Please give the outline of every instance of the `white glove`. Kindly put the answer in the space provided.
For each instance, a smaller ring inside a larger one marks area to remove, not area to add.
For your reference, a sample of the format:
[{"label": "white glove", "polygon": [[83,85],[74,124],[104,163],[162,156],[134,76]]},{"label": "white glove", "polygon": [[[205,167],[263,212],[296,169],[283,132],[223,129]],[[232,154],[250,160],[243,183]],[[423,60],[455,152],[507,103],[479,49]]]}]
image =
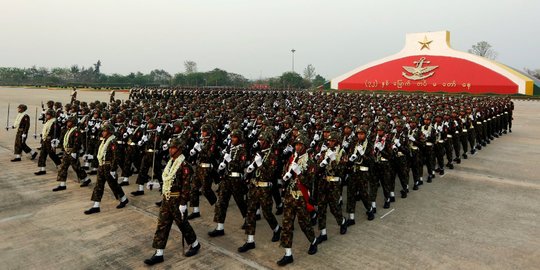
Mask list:
[{"label": "white glove", "polygon": [[326,155],[326,157],[330,159],[330,161],[334,161],[336,158],[336,152],[335,152],[331,150],[327,150]]},{"label": "white glove", "polygon": [[127,134],[131,135],[133,133],[134,129],[132,128],[127,128]]},{"label": "white glove", "polygon": [[254,158],[255,164],[256,164],[258,168],[259,167],[261,166],[263,161],[262,162],[262,157],[258,154],[256,154],[255,159]]},{"label": "white glove", "polygon": [[163,151],[167,151],[169,147],[168,144],[163,144],[162,149]]},{"label": "white glove", "polygon": [[124,133],[123,135],[123,139],[126,139],[128,137],[128,133]]},{"label": "white glove", "polygon": [[161,133],[162,130],[161,126],[158,126],[156,129],[158,133]]},{"label": "white glove", "polygon": [[313,148],[315,146],[316,142],[314,139],[310,144],[310,147]]},{"label": "white glove", "polygon": [[190,156],[194,156],[197,152],[193,149],[191,149],[190,152]]},{"label": "white glove", "polygon": [[441,125],[442,126],[438,126],[437,129],[438,131],[442,132],[443,130],[443,126]]},{"label": "white glove", "polygon": [[349,161],[354,162],[358,157],[356,153],[352,155],[351,156],[349,159]]},{"label": "white glove", "polygon": [[101,127],[101,123],[100,122],[96,122],[94,127],[97,129],[99,129]]},{"label": "white glove", "polygon": [[185,205],[180,205],[179,208],[179,210],[181,214],[182,218],[184,218],[185,212],[186,214],[187,206]]},{"label": "white glove", "polygon": [[342,145],[343,145],[344,148],[348,148],[349,146],[349,142],[348,141],[344,141]]},{"label": "white glove", "polygon": [[289,172],[288,172],[283,176],[282,180],[283,178],[283,181],[289,181],[292,177],[293,175]]},{"label": "white glove", "polygon": [[294,150],[292,146],[291,145],[287,145],[287,146],[284,150],[283,152],[285,153],[289,153],[293,151]]},{"label": "white glove", "polygon": [[51,146],[52,148],[56,148],[59,144],[59,140],[57,139],[53,139],[51,142]]},{"label": "white glove", "polygon": [[251,133],[253,136],[257,134],[257,130],[255,128]]},{"label": "white glove", "polygon": [[140,141],[136,144],[140,147],[142,147],[142,146],[144,142],[142,140]]},{"label": "white glove", "polygon": [[279,130],[279,126],[276,126],[274,127],[277,132]]},{"label": "white glove", "polygon": [[219,164],[218,171],[222,171],[223,170],[226,168],[226,163],[224,162],[222,162]]},{"label": "white glove", "polygon": [[323,144],[321,147],[321,152],[324,151],[325,151],[329,148],[327,146]]},{"label": "white glove", "polygon": [[324,159],[319,165],[320,167],[324,167],[328,165],[329,161],[328,163],[328,159]]},{"label": "white glove", "polygon": [[224,159],[227,163],[231,161],[232,159],[231,155],[228,153],[227,152],[224,156]]},{"label": "white glove", "polygon": [[321,155],[321,153],[319,153],[315,155],[315,159],[317,160],[320,159]]},{"label": "white glove", "polygon": [[377,142],[376,144],[375,142],[375,148],[379,149],[381,152],[383,150],[383,146],[381,142]]},{"label": "white glove", "polygon": [[93,126],[95,124],[94,121],[90,120],[88,123],[89,126]]},{"label": "white glove", "polygon": [[139,126],[144,129],[146,127],[146,123],[145,125],[144,123]]},{"label": "white glove", "polygon": [[116,178],[116,171],[111,171],[110,174],[113,178]]},{"label": "white glove", "polygon": [[286,134],[282,134],[280,137],[280,140],[285,140],[286,138]]},{"label": "white glove", "polygon": [[320,135],[319,134],[315,134],[313,139],[316,141],[319,141],[320,139]]},{"label": "white glove", "polygon": [[250,173],[254,171],[255,169],[255,167],[253,163],[249,165],[247,169],[247,173]]},{"label": "white glove", "polygon": [[22,139],[25,139],[27,136],[27,134],[22,134],[21,138],[22,136]]},{"label": "white glove", "polygon": [[148,137],[146,134],[142,136],[141,141],[145,142],[148,141]]},{"label": "white glove", "polygon": [[201,145],[197,142],[196,144],[195,142],[194,148],[192,149],[194,149],[198,152],[199,152],[203,149],[201,149]]},{"label": "white glove", "polygon": [[253,142],[252,148],[256,149],[257,147],[258,149],[259,145],[258,141],[254,143]]},{"label": "white glove", "polygon": [[364,155],[365,151],[365,150],[362,145],[358,145],[356,148],[360,155]]},{"label": "white glove", "polygon": [[74,159],[77,159],[77,154],[75,153],[71,153],[71,157]]},{"label": "white glove", "polygon": [[413,136],[412,135],[408,137],[410,141],[414,142],[417,140],[413,137],[415,136]]},{"label": "white glove", "polygon": [[291,170],[295,172],[297,175],[301,174],[302,171],[300,166],[296,163],[292,163],[294,164],[291,164]]}]

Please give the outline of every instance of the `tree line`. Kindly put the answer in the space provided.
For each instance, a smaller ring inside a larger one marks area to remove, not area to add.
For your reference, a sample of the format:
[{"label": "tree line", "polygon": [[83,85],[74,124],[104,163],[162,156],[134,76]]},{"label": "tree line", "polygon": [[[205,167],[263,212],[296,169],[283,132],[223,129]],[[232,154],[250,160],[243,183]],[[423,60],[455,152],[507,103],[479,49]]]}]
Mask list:
[{"label": "tree line", "polygon": [[325,84],[326,79],[315,73],[314,65],[308,65],[304,71],[304,77],[294,72],[285,72],[281,76],[255,80],[250,80],[239,74],[233,73],[217,68],[204,72],[198,71],[196,61],[184,61],[185,72],[172,74],[162,69],[155,69],[148,73],[134,72],[124,75],[116,73],[108,75],[101,72],[101,60],[97,62],[89,67],[82,67],[75,65],[68,68],[56,68],[34,67],[26,68],[0,67],[0,85],[11,86],[70,87],[107,88],[151,87],[158,86],[221,87],[248,87],[255,85],[277,88],[292,88],[296,89],[317,87]]}]

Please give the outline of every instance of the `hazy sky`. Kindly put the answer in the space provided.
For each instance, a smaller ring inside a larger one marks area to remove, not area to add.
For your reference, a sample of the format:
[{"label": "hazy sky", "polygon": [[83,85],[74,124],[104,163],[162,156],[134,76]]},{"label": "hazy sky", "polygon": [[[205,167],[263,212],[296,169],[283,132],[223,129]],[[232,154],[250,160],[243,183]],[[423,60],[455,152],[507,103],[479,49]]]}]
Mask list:
[{"label": "hazy sky", "polygon": [[195,0],[189,1],[169,0],[0,0],[0,66],[29,67],[33,65],[49,67],[68,67],[74,64],[88,66],[100,59],[103,65],[101,72],[126,74],[132,71],[148,72],[159,67],[171,73],[184,72],[184,60],[196,61],[201,72],[217,67],[254,79],[279,75],[283,72],[291,70],[291,49],[295,48],[295,70],[300,73],[310,63],[315,66],[316,72],[329,79],[342,74],[356,67],[397,52],[403,47],[406,33],[448,30],[452,33],[452,48],[465,51],[478,41],[489,41],[498,53],[498,61],[517,68],[540,69],[540,22],[537,18],[540,11],[540,0],[456,0],[452,1],[424,0],[321,1],[317,0]]}]

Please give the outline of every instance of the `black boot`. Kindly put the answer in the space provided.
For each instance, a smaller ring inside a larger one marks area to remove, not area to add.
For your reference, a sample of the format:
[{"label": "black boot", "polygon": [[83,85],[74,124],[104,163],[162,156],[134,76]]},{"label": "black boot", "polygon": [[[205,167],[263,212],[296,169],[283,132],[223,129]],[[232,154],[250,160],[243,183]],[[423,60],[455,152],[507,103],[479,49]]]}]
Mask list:
[{"label": "black boot", "polygon": [[283,204],[282,206],[278,206],[276,209],[276,211],[275,215],[279,215],[283,214]]},{"label": "black boot", "polygon": [[386,209],[390,208],[390,200],[386,200],[383,206],[384,209]]},{"label": "black boot", "polygon": [[46,173],[46,171],[39,171],[34,173],[36,175],[45,175]]},{"label": "black boot", "polygon": [[251,243],[246,242],[244,245],[238,248],[238,252],[243,253],[255,248],[256,246],[255,247],[255,242],[251,242]]},{"label": "black boot", "polygon": [[316,252],[317,254],[317,242],[316,240],[315,244],[311,244],[308,250],[308,254],[311,255],[315,254]]},{"label": "black boot", "polygon": [[419,188],[419,181],[415,181],[413,186],[413,190],[418,190]]},{"label": "black boot", "polygon": [[393,196],[390,197],[390,202],[395,202],[395,197]]},{"label": "black boot", "polygon": [[67,187],[65,186],[57,186],[56,188],[52,189],[53,192],[62,191],[62,190],[66,190]]},{"label": "black boot", "polygon": [[157,201],[159,202],[155,202],[155,205],[159,207],[161,207],[162,203],[162,201]]},{"label": "black boot", "polygon": [[340,226],[340,234],[342,235],[346,234],[348,225],[347,221],[344,218],[344,220]]},{"label": "black boot", "polygon": [[192,213],[188,215],[187,219],[190,220],[197,218],[200,218],[201,217],[200,212],[192,212]]},{"label": "black boot", "polygon": [[22,160],[21,158],[15,158],[10,160],[12,161],[10,162],[18,162]]},{"label": "black boot", "polygon": [[446,168],[447,167],[450,169],[454,169],[454,165],[453,164],[449,162],[449,163],[446,164]]},{"label": "black boot", "polygon": [[188,251],[183,255],[186,257],[190,257],[196,255],[200,249],[201,245],[199,242],[197,245],[193,247],[193,246],[190,247]]},{"label": "black boot", "polygon": [[91,179],[88,179],[84,181],[80,184],[80,187],[84,187],[88,186],[91,182]]},{"label": "black boot", "polygon": [[290,256],[283,256],[278,262],[277,260],[277,265],[280,266],[284,266],[293,262],[294,260],[292,255]]},{"label": "black boot", "polygon": [[116,207],[118,209],[124,208],[129,202],[129,201],[126,197],[126,201],[125,199],[124,201],[119,203]]},{"label": "black boot", "polygon": [[401,198],[407,198],[407,192],[405,190],[401,190],[400,192],[401,194]]},{"label": "black boot", "polygon": [[152,265],[163,262],[164,260],[163,256],[157,256],[154,254],[151,258],[144,260],[144,263],[148,265]]},{"label": "black boot", "polygon": [[328,236],[326,234],[324,235],[320,234],[318,238],[317,236],[317,243],[319,244],[323,242],[328,240]]},{"label": "black boot", "polygon": [[256,220],[258,220],[256,221],[261,220],[261,214],[256,214]]},{"label": "black boot", "polygon": [[432,174],[428,175],[427,183],[428,181],[428,183],[432,183],[432,181],[434,177],[434,175],[430,175]]},{"label": "black boot", "polygon": [[135,196],[139,196],[144,195],[144,191],[138,190],[136,191],[131,192],[132,195]]},{"label": "black boot", "polygon": [[440,176],[444,175],[444,169],[442,169],[439,171],[439,175],[442,175]]},{"label": "black boot", "polygon": [[96,213],[99,213],[100,212],[100,208],[98,207],[93,207],[89,209],[85,211],[84,210],[84,214],[88,215]]},{"label": "black boot", "polygon": [[127,181],[123,181],[118,185],[121,186],[129,186],[129,182]]},{"label": "black boot", "polygon": [[35,153],[31,155],[31,160],[35,160],[38,154],[37,152],[33,152]]},{"label": "black boot", "polygon": [[468,159],[468,157],[466,153],[465,153],[462,155],[463,159]]},{"label": "black boot", "polygon": [[212,231],[208,232],[208,234],[210,237],[214,237],[223,236],[224,234],[224,230],[219,230],[215,229]]},{"label": "black boot", "polygon": [[348,219],[346,222],[347,226],[352,226],[356,224],[354,219]]},{"label": "black boot", "polygon": [[282,229],[280,226],[278,230],[273,232],[273,235],[271,241],[274,242],[278,242],[280,239]]},{"label": "black boot", "polygon": [[375,217],[375,211],[374,213],[373,208],[371,209],[370,210],[366,212],[367,218],[370,221],[374,219]]}]

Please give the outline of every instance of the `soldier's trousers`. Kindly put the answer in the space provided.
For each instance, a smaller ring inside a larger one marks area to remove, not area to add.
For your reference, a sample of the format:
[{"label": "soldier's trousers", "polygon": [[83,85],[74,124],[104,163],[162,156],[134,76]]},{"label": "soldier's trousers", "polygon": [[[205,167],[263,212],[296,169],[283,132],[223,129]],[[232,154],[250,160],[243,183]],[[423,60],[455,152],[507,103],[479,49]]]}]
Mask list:
[{"label": "soldier's trousers", "polygon": [[103,196],[105,182],[107,182],[113,193],[116,199],[120,199],[125,195],[121,187],[118,183],[116,179],[110,174],[111,170],[111,165],[104,165],[98,167],[97,174],[97,182],[94,188],[91,200],[96,202],[100,202]]},{"label": "soldier's trousers", "polygon": [[356,203],[356,194],[358,193],[362,202],[367,211],[371,206],[370,202],[371,202],[369,194],[369,186],[371,175],[371,171],[361,171],[359,167],[353,167],[353,171],[350,176],[349,181],[347,188],[347,203],[346,207],[347,213],[355,213]]},{"label": "soldier's trousers", "polygon": [[468,129],[467,137],[469,144],[469,145],[471,149],[471,153],[472,155],[472,151],[475,149],[476,145],[476,132],[474,128],[475,127]]},{"label": "soldier's trousers", "polygon": [[55,151],[56,150],[52,148],[51,144],[51,140],[42,140],[41,147],[38,160],[38,167],[44,167],[46,166],[46,162],[47,156],[49,156],[57,166],[61,164],[61,162],[60,158],[56,155]]},{"label": "soldier's trousers", "polygon": [[90,139],[89,141],[89,145],[88,154],[92,155],[93,157],[93,158],[90,163],[92,168],[98,168],[99,164],[97,158],[96,159],[97,155],[98,149],[101,142],[99,139]]},{"label": "soldier's trousers", "polygon": [[[411,155],[409,158],[409,162],[413,177],[413,182],[419,181],[420,177],[424,176],[423,175],[423,165],[422,158],[423,156],[419,148],[415,149],[411,149]],[[428,174],[431,174],[431,170],[430,172],[428,168]],[[407,174],[408,176],[408,171]]]},{"label": "soldier's trousers", "polygon": [[120,176],[125,177],[126,173],[124,171],[126,161],[127,163],[126,145],[124,144],[117,144],[117,148],[116,148],[118,164],[122,172]]},{"label": "soldier's trousers", "polygon": [[196,235],[193,229],[189,223],[187,219],[183,219],[181,213],[179,209],[180,201],[178,197],[172,197],[168,200],[163,196],[162,202],[159,213],[158,220],[157,228],[154,236],[153,243],[152,247],[156,249],[165,249],[173,222],[174,221],[180,230],[187,243],[190,245],[196,240]]},{"label": "soldier's trousers", "polygon": [[227,176],[224,180],[220,182],[219,187],[217,203],[216,202],[215,209],[214,222],[219,223],[224,223],[226,218],[227,210],[232,195],[242,215],[242,217],[246,217],[247,211],[247,206],[246,202],[244,198],[244,192],[242,192],[245,188],[245,184],[241,177],[231,177]]},{"label": "soldier's trousers", "polygon": [[[427,145],[423,147],[421,151],[422,151],[421,155],[422,155],[421,161],[426,165],[426,168],[428,172],[428,175],[432,175],[434,171],[435,163],[434,145]],[[420,176],[424,175],[423,174],[423,167],[422,163],[420,165]]]},{"label": "soldier's trousers", "polygon": [[446,155],[447,160],[449,164],[452,163],[453,159],[452,146],[452,139],[454,138],[449,138],[444,141],[444,147]]},{"label": "soldier's trousers", "polygon": [[260,205],[263,215],[272,230],[274,230],[278,226],[278,222],[276,218],[272,212],[273,203],[272,198],[272,191],[271,187],[259,187],[251,186],[248,192],[246,221],[247,225],[245,232],[248,235],[255,235],[256,227],[256,212],[259,205]]},{"label": "soldier's trousers", "polygon": [[137,177],[136,184],[141,185],[142,185],[146,184],[150,179],[151,181],[150,176],[148,173],[151,167],[154,173],[154,177],[161,179],[162,175],[161,165],[159,164],[156,156],[155,163],[156,164],[153,164],[154,158],[154,153],[155,153],[157,157],[157,152],[145,152],[143,158],[142,157],[141,167],[139,168],[139,172]]},{"label": "soldier's trousers", "polygon": [[[392,169],[389,161],[381,161],[375,163],[375,173],[374,177],[381,185],[383,190],[383,194],[386,200],[390,198],[390,192],[392,192],[391,185]],[[371,192],[375,192],[376,195],[378,187],[373,190],[371,190]]]},{"label": "soldier's trousers", "polygon": [[16,155],[20,155],[23,151],[26,153],[30,153],[32,149],[26,144],[26,137],[24,140],[22,137],[23,132],[22,131],[18,131],[16,135],[15,143],[14,148],[14,154]]},{"label": "soldier's trousers", "polygon": [[398,177],[403,190],[407,190],[409,183],[409,170],[410,170],[408,161],[407,156],[403,155],[404,156],[396,156],[394,160],[393,161],[394,168],[391,179],[391,190],[395,190],[395,176],[397,175]]},{"label": "soldier's trousers", "polygon": [[459,133],[455,133],[451,141],[452,141],[452,147],[454,151],[455,157],[457,159],[459,159],[461,155],[460,152],[460,142],[461,134]]},{"label": "soldier's trousers", "polygon": [[325,229],[326,227],[327,207],[329,207],[331,212],[334,216],[336,220],[338,225],[341,225],[343,221],[342,207],[339,203],[342,188],[341,187],[341,181],[329,181],[322,179],[320,185],[319,189],[318,208],[318,224],[319,230]]},{"label": "soldier's trousers", "polygon": [[293,239],[293,232],[294,222],[297,215],[298,217],[298,223],[301,229],[304,233],[311,245],[315,239],[315,235],[312,227],[310,221],[310,217],[308,212],[306,208],[306,203],[303,197],[301,195],[296,199],[291,195],[289,191],[286,191],[284,198],[284,214],[282,224],[282,228],[281,241],[280,245],[284,248],[291,248]]},{"label": "soldier's trousers", "polygon": [[437,164],[439,169],[443,169],[444,167],[444,160],[445,146],[445,142],[439,143],[438,141],[435,145],[435,155]]},{"label": "soldier's trousers", "polygon": [[141,165],[140,151],[137,145],[128,145],[126,151],[126,157],[123,168],[122,169],[122,177],[129,177],[133,175],[132,165],[136,167],[134,168],[140,169]]},{"label": "soldier's trousers", "polygon": [[192,179],[191,183],[190,200],[190,207],[199,207],[199,190],[202,189],[202,192],[212,206],[215,204],[217,200],[216,196],[212,188],[212,180],[209,175],[211,168],[206,168],[199,166],[196,170],[195,175]]},{"label": "soldier's trousers", "polygon": [[64,182],[66,181],[69,167],[71,166],[72,168],[76,173],[79,180],[83,180],[87,177],[87,173],[81,167],[80,162],[78,158],[73,158],[70,153],[69,155],[67,152],[63,155],[61,164],[59,170],[58,169],[57,181]]},{"label": "soldier's trousers", "polygon": [[463,152],[463,154],[467,154],[468,150],[468,130],[467,132],[463,132],[463,130],[460,136],[460,139],[461,145]]}]

